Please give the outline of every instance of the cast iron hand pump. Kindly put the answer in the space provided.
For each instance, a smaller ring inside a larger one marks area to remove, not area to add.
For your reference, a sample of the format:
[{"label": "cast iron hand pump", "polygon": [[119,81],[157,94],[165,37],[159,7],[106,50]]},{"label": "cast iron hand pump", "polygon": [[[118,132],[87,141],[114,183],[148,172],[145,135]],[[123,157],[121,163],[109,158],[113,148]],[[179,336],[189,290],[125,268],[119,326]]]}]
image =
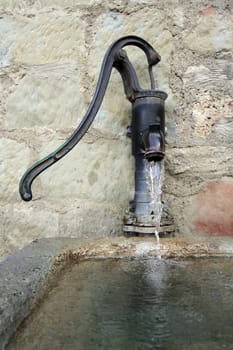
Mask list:
[{"label": "cast iron hand pump", "polygon": [[[152,66],[157,64],[160,60],[159,54],[155,51],[151,45],[141,38],[134,36],[127,36],[121,38],[113,43],[106,52],[102,65],[95,93],[88,109],[80,124],[62,146],[46,157],[36,163],[25,172],[20,182],[19,192],[23,200],[28,201],[32,199],[32,195],[31,186],[34,179],[42,172],[66,155],[81,139],[87,131],[92,123],[100,107],[110,78],[111,72],[113,67],[117,69],[121,75],[123,82],[125,93],[128,99],[132,104],[132,121],[130,131],[130,135],[132,139],[132,152],[135,158],[136,165],[135,178],[135,195],[133,203],[133,208],[135,219],[134,225],[143,225],[143,220],[150,221],[149,207],[148,185],[145,178],[145,163],[149,161],[159,161],[163,159],[165,154],[164,135],[165,122],[164,109],[164,101],[168,95],[165,92],[155,89]],[[151,85],[150,89],[145,90],[140,87],[136,73],[123,48],[129,45],[136,46],[144,51],[147,57],[149,74]]]}]

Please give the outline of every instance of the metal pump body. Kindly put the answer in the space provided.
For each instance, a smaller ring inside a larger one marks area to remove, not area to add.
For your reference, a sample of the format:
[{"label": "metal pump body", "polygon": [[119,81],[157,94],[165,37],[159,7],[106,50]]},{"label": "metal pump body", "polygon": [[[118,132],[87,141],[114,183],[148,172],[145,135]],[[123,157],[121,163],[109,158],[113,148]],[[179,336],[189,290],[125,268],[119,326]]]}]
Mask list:
[{"label": "metal pump body", "polygon": [[151,234],[155,232],[156,222],[154,214],[151,210],[151,195],[149,191],[148,174],[148,161],[161,162],[165,155],[165,142],[164,138],[165,128],[165,122],[164,101],[167,95],[160,91],[149,90],[148,92],[144,92],[142,96],[138,97],[132,104],[132,122],[131,127],[132,149],[132,153],[135,159],[135,191],[134,198],[131,204],[130,212],[124,217],[124,232],[131,234]]},{"label": "metal pump body", "polygon": [[[165,152],[164,130],[165,126],[164,102],[167,96],[166,93],[155,89],[152,67],[160,61],[160,56],[148,42],[136,36],[127,36],[121,38],[113,43],[106,52],[102,65],[95,93],[87,111],[81,122],[64,144],[46,157],[36,163],[25,172],[20,182],[19,191],[23,200],[28,201],[32,199],[32,193],[31,188],[33,180],[43,171],[65,156],[81,139],[87,131],[92,123],[101,105],[111,74],[112,68],[116,68],[121,75],[123,81],[124,89],[127,98],[132,104],[132,121],[130,134],[132,138],[132,152],[135,158],[135,195],[132,207],[133,209],[135,220],[130,219],[128,223],[126,218],[124,228],[125,232],[139,232],[138,225],[140,227],[147,226],[147,222],[143,222],[143,217],[148,217],[148,202],[149,198],[148,193],[148,189],[145,180],[145,164],[149,161],[160,161],[164,158]],[[149,74],[151,85],[150,89],[145,90],[140,87],[135,70],[128,58],[126,52],[123,48],[123,47],[130,45],[136,46],[143,50],[147,57]]]}]

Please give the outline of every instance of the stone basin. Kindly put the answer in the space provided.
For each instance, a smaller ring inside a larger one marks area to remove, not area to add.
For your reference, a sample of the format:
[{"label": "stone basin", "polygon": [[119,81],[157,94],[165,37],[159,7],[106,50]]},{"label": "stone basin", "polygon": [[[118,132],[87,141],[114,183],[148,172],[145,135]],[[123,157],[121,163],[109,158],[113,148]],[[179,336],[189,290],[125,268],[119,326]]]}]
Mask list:
[{"label": "stone basin", "polygon": [[23,321],[30,313],[34,309],[46,298],[47,293],[51,290],[58,280],[71,265],[78,264],[83,261],[93,259],[116,259],[144,257],[158,257],[163,259],[178,258],[201,257],[233,257],[233,238],[214,238],[206,237],[194,239],[182,238],[161,239],[159,249],[157,241],[153,238],[132,238],[118,237],[114,238],[99,239],[94,241],[62,238],[53,238],[37,240],[20,250],[15,254],[10,256],[0,264],[0,270],[1,284],[0,288],[1,302],[0,311],[1,315],[0,328],[0,349],[4,350],[8,344],[9,340]]}]

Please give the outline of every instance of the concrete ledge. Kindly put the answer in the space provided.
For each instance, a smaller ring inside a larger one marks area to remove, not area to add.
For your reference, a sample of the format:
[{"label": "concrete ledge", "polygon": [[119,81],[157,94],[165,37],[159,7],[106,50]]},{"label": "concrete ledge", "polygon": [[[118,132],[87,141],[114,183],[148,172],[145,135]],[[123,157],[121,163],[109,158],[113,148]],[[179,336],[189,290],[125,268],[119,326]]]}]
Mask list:
[{"label": "concrete ledge", "polygon": [[110,238],[95,240],[97,241],[60,238],[41,239],[33,242],[15,254],[9,257],[0,264],[0,332],[0,349],[4,350],[10,338],[20,324],[34,307],[45,297],[47,292],[51,288],[65,268],[71,264],[94,258],[104,259],[107,258],[136,258],[149,256],[153,256],[165,259],[173,258],[224,256],[233,257],[233,238],[206,238],[193,240],[185,239],[162,239],[159,247],[156,240],[152,238],[132,238],[119,237],[111,239]]}]

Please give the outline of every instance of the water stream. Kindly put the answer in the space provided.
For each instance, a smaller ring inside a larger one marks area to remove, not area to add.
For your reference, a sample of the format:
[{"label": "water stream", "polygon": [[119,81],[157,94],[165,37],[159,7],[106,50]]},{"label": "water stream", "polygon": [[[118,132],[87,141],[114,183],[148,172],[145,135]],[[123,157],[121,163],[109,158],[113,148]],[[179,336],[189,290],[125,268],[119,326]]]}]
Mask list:
[{"label": "water stream", "polygon": [[155,237],[157,241],[158,253],[160,250],[160,245],[159,232],[162,213],[163,206],[162,205],[162,189],[164,177],[164,163],[163,161],[159,162],[157,162],[151,161],[153,162],[148,162],[147,173],[148,181],[148,185],[150,196],[150,210],[153,215],[154,219],[153,218],[155,225]]}]

